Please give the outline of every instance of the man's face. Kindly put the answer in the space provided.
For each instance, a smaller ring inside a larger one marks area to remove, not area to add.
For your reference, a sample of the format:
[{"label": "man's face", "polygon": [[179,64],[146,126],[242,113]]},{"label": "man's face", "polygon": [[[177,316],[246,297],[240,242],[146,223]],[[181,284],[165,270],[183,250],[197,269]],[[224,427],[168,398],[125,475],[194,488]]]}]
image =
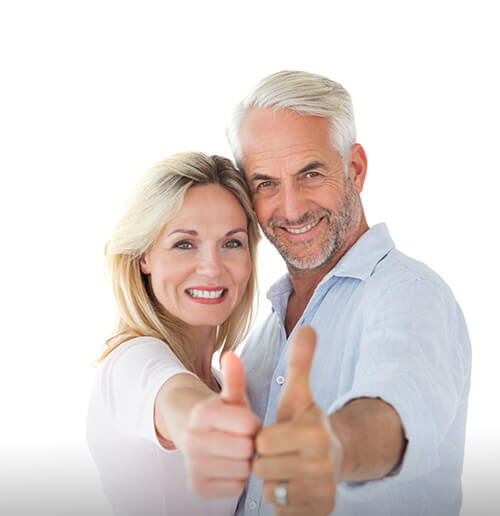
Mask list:
[{"label": "man's face", "polygon": [[254,108],[247,113],[240,130],[244,169],[252,188],[254,205],[261,226],[267,237],[278,250],[289,265],[299,269],[307,269],[321,266],[333,257],[344,245],[351,233],[357,230],[362,212],[358,192],[350,178],[346,177],[344,164],[339,153],[333,149],[330,140],[330,126],[328,120],[319,117],[303,116],[288,110],[273,111],[269,108]]}]

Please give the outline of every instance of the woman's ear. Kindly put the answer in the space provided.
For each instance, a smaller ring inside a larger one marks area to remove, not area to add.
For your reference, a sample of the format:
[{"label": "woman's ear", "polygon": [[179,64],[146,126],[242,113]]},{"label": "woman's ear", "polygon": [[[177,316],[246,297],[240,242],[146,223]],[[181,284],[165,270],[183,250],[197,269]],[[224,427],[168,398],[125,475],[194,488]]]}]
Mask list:
[{"label": "woman's ear", "polygon": [[149,255],[145,253],[146,254],[141,255],[139,261],[141,272],[144,274],[149,274],[151,273],[149,261]]}]

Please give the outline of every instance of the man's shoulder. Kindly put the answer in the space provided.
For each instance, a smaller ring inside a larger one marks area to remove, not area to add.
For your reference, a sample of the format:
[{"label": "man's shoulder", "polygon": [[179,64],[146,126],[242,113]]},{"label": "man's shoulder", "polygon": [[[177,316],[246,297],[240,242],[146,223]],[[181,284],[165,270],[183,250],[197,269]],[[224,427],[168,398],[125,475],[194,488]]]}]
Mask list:
[{"label": "man's shoulder", "polygon": [[407,255],[395,248],[393,248],[386,256],[377,263],[365,284],[364,292],[366,296],[375,297],[379,297],[393,291],[410,290],[413,288],[425,288],[430,294],[435,293],[450,299],[454,299],[450,288],[440,275],[424,263]]}]

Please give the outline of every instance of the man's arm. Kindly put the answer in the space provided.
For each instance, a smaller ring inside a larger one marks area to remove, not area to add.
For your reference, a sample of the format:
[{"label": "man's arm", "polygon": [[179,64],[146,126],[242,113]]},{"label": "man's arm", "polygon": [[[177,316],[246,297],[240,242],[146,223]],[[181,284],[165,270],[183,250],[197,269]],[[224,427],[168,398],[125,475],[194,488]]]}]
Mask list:
[{"label": "man's arm", "polygon": [[[259,456],[254,462],[253,470],[256,476],[264,480],[263,494],[266,499],[275,505],[276,514],[303,514],[307,511],[308,516],[329,514],[333,510],[336,487],[339,482],[365,480],[383,477],[400,463],[405,449],[405,440],[400,418],[392,406],[377,398],[361,398],[353,400],[328,417],[313,400],[309,385],[309,374],[315,347],[315,333],[310,327],[302,327],[297,332],[288,354],[287,380],[280,397],[277,413],[277,423],[265,428],[258,434],[256,444]],[[275,497],[275,487],[284,481],[287,486],[287,507],[279,506]]]},{"label": "man's arm", "polygon": [[398,466],[402,459],[406,445],[406,441],[400,417],[394,408],[389,404],[378,398],[359,398],[350,402],[340,409],[329,416],[331,428],[341,443],[343,452],[343,459],[339,481],[360,481],[384,477]]}]

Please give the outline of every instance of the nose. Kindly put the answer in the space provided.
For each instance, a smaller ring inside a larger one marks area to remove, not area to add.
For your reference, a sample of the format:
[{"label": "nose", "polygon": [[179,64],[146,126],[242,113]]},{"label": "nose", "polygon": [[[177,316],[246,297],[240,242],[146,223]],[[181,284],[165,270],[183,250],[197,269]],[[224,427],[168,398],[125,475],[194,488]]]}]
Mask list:
[{"label": "nose", "polygon": [[221,258],[216,247],[214,246],[206,247],[200,252],[199,259],[197,266],[197,274],[211,278],[216,278],[221,275],[223,268]]},{"label": "nose", "polygon": [[299,220],[302,215],[307,211],[307,201],[297,185],[293,182],[287,182],[282,185],[280,192],[280,211],[282,216],[291,221]]}]

